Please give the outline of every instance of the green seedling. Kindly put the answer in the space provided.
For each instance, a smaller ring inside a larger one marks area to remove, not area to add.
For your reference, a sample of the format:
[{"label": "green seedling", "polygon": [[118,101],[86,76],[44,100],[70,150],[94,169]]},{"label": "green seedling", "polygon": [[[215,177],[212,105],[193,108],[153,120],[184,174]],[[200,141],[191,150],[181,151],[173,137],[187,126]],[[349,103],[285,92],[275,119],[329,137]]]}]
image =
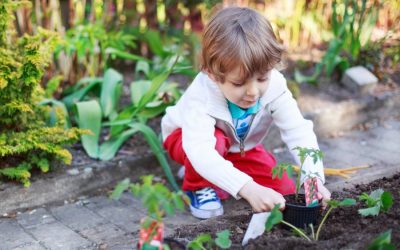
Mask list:
[{"label": "green seedling", "polygon": [[[185,204],[189,203],[188,197],[181,191],[175,192],[171,192],[166,186],[161,183],[154,183],[152,174],[147,176],[141,176],[142,183],[131,183],[129,179],[126,179],[117,184],[110,197],[118,200],[124,191],[129,190],[136,197],[140,197],[142,204],[147,210],[147,216],[141,226],[142,228],[147,229],[151,228],[150,236],[156,234],[157,227],[151,226],[155,223],[162,223],[164,215],[174,215],[177,210],[184,211]],[[150,240],[153,237],[149,237]]]},{"label": "green seedling", "polygon": [[205,233],[198,236],[192,241],[187,245],[188,249],[197,250],[215,249],[220,248],[222,249],[226,249],[230,248],[232,243],[230,239],[230,231],[228,230],[224,230],[217,233],[217,237],[214,241],[210,234]]},{"label": "green seedling", "polygon": [[372,191],[369,195],[366,193],[362,193],[359,197],[359,201],[364,201],[367,207],[367,208],[360,209],[358,210],[359,214],[365,217],[368,216],[377,216],[380,212],[381,210],[385,212],[386,212],[390,209],[393,204],[393,198],[391,193],[383,190],[384,189],[379,189]]},{"label": "green seedling", "polygon": [[367,250],[394,250],[397,248],[392,244],[391,243],[391,231],[392,231],[391,229],[381,234],[375,239],[373,241],[367,248]]},{"label": "green seedling", "polygon": [[[323,157],[323,154],[321,150],[312,148],[295,147],[293,150],[297,150],[298,151],[298,155],[300,159],[300,173],[298,173],[296,180],[296,192],[295,190],[296,200],[297,200],[301,185],[301,177],[302,173],[303,175],[307,174],[307,176],[311,177],[314,175],[319,175],[316,173],[308,174],[303,170],[303,166],[307,158],[311,156],[315,165],[318,161],[322,161]],[[288,163],[280,163],[274,168],[273,168],[272,172],[273,176],[272,177],[273,179],[277,177],[278,175],[278,178],[282,178],[284,172],[285,170],[289,177],[292,177],[293,169],[294,169],[292,164]]]},{"label": "green seedling", "polygon": [[340,201],[332,200],[328,202],[329,209],[325,214],[321,222],[318,227],[316,234],[312,225],[310,225],[311,231],[311,237],[307,236],[307,234],[301,229],[283,220],[282,214],[279,210],[279,204],[275,205],[275,207],[271,210],[271,214],[268,218],[265,226],[267,231],[271,231],[274,225],[281,223],[286,225],[294,230],[295,234],[296,233],[305,239],[309,241],[318,241],[321,230],[328,216],[334,208],[345,206],[351,206],[356,204],[356,201],[353,199],[347,198]]},{"label": "green seedling", "polygon": [[175,192],[171,192],[164,184],[160,183],[154,183],[152,174],[147,176],[141,176],[142,183],[131,183],[129,179],[125,179],[117,184],[110,197],[114,199],[119,199],[121,195],[124,191],[129,190],[136,197],[140,197],[143,205],[147,210],[148,215],[154,219],[158,221],[162,221],[162,218],[166,215],[174,215],[176,210],[184,211],[185,203],[189,203],[187,196],[181,191]]}]

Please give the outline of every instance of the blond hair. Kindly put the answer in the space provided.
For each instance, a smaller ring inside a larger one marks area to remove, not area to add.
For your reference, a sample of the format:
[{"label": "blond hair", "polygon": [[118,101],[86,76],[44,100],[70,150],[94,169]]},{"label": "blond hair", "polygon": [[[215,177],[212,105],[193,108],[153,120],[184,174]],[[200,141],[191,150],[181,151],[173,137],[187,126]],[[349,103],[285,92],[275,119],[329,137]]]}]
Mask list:
[{"label": "blond hair", "polygon": [[255,74],[264,74],[270,70],[281,61],[282,55],[284,51],[284,47],[278,42],[270,24],[262,15],[251,9],[238,7],[229,7],[219,11],[217,14],[212,17],[205,29],[203,35],[201,56],[200,54],[201,69],[212,75],[217,80],[221,82],[225,81],[224,74],[238,67],[239,67],[240,80],[244,81]]}]

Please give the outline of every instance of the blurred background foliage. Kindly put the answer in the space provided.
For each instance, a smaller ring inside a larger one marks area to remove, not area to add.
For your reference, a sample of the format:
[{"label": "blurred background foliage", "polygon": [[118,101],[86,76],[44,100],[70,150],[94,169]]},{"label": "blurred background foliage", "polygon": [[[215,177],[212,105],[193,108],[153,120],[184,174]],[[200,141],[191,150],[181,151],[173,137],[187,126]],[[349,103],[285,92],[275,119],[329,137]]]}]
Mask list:
[{"label": "blurred background foliage", "polygon": [[[222,6],[232,4],[252,7],[264,14],[272,23],[280,39],[287,47],[290,54],[303,56],[299,59],[316,63],[322,60],[328,77],[337,67],[340,73],[350,65],[362,63],[381,76],[379,70],[382,65],[382,56],[389,57],[388,66],[394,68],[399,61],[399,41],[400,1],[396,0],[322,0],[318,1],[304,0],[263,1],[255,0],[210,0],[206,1],[147,0],[31,0],[33,8],[22,8],[16,11],[15,27],[18,35],[36,33],[39,27],[58,32],[64,39],[55,52],[55,64],[48,70],[47,80],[56,74],[61,74],[63,78],[61,86],[73,84],[83,77],[102,74],[109,66],[120,65],[122,60],[143,61],[133,55],[147,58],[158,63],[163,60],[168,52],[176,53],[178,46],[181,52],[185,51],[186,66],[193,65],[195,70],[198,66],[197,55],[199,48],[199,37],[205,24],[212,13]],[[323,53],[312,52],[320,50],[331,52],[324,57]],[[314,74],[322,72],[323,66],[319,67]]]},{"label": "blurred background foliage", "polygon": [[44,72],[41,80],[44,96],[37,104],[46,107],[52,114],[63,113],[60,117],[53,115],[48,119],[50,127],[61,122],[66,129],[75,126],[91,130],[93,134],[86,134],[81,137],[82,146],[92,158],[107,160],[113,157],[128,138],[137,132],[142,132],[162,165],[172,185],[176,187],[163,154],[161,145],[155,133],[147,124],[148,120],[162,114],[166,108],[178,100],[182,90],[197,73],[201,33],[210,16],[217,10],[227,5],[236,5],[254,8],[270,20],[280,40],[287,48],[287,74],[289,85],[295,88],[301,81],[316,84],[321,76],[331,78],[331,82],[337,82],[344,70],[355,65],[363,65],[375,73],[381,81],[391,81],[400,82],[400,0],[270,0],[266,1],[252,0],[181,0],[23,0],[19,1],[7,1],[1,6],[14,5],[18,2],[27,3],[9,13],[14,18],[6,27],[1,23],[2,31],[1,38],[12,44],[25,35],[34,36],[47,29],[59,38],[54,50],[44,52],[52,55],[51,62]]}]

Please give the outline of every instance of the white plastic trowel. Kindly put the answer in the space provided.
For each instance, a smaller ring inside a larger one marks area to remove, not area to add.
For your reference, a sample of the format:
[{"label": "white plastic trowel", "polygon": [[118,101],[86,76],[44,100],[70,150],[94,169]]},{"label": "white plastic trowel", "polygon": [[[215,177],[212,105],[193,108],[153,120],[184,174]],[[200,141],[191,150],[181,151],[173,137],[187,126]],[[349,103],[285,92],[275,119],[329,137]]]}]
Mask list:
[{"label": "white plastic trowel", "polygon": [[260,236],[264,233],[265,229],[265,224],[267,220],[271,213],[269,212],[263,212],[261,213],[257,213],[253,214],[248,227],[246,231],[242,242],[242,246],[246,245],[250,239],[254,239]]}]

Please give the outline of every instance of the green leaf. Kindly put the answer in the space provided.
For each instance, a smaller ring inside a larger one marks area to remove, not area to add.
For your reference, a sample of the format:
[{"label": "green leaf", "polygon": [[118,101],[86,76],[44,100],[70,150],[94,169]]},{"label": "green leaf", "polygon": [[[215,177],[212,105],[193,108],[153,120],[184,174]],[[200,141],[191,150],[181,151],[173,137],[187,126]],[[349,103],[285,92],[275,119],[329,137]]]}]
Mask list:
[{"label": "green leaf", "polygon": [[138,106],[140,101],[146,92],[150,89],[151,85],[151,81],[147,80],[137,80],[139,81],[135,81],[130,84],[131,97],[132,103],[136,106]]},{"label": "green leaf", "polygon": [[375,189],[377,190],[373,190],[370,194],[369,196],[375,200],[380,200],[382,195],[384,192],[384,190],[382,189]]},{"label": "green leaf", "polygon": [[113,69],[110,68],[105,72],[103,80],[100,99],[100,103],[102,108],[103,113],[103,117],[109,117],[113,113],[117,112],[117,108],[122,88],[122,83],[123,79],[122,75]]},{"label": "green leaf", "polygon": [[265,225],[266,230],[269,231],[273,228],[274,225],[281,223],[281,222],[283,218],[282,214],[279,210],[279,204],[276,204],[273,209],[272,209],[268,218]]},{"label": "green leaf", "polygon": [[[69,118],[69,114],[67,109],[64,103],[60,101],[53,99],[45,99],[38,104],[38,105],[42,106],[47,105],[51,105],[52,107],[52,112],[56,113],[55,112],[55,108],[59,108],[63,113],[65,118],[64,125],[65,123],[64,128],[66,129],[71,127],[70,119]],[[54,120],[49,120],[48,124],[50,125],[48,126],[55,126],[57,121],[55,116]]]},{"label": "green leaf", "polygon": [[118,200],[124,191],[128,189],[130,185],[130,181],[129,178],[125,178],[125,179],[117,184],[112,193],[110,197],[111,198],[117,200]]},{"label": "green leaf", "polygon": [[338,206],[352,206],[356,204],[356,200],[351,198],[346,198],[344,199],[338,203]]},{"label": "green leaf", "polygon": [[161,86],[168,77],[170,73],[170,71],[168,71],[157,76],[152,80],[151,85],[149,89],[142,97],[139,102],[137,106],[138,110],[140,110],[151,101],[152,101],[154,96],[157,92]]},{"label": "green leaf", "polygon": [[[133,105],[129,105],[129,106],[124,108],[118,115],[118,116],[111,121],[111,123],[116,122],[123,120],[129,120],[129,123],[132,122],[132,119],[136,111],[136,107]],[[126,127],[125,125],[112,125],[112,127],[110,129],[110,133],[112,137],[114,137],[123,132]]]},{"label": "green leaf", "polygon": [[103,143],[100,147],[99,158],[104,161],[112,159],[115,155],[121,146],[126,140],[140,130],[137,128],[133,128],[125,131],[119,135],[114,137]]},{"label": "green leaf", "polygon": [[165,202],[164,204],[164,208],[168,216],[169,215],[173,215],[175,211],[174,208],[173,204],[169,203],[170,202]]},{"label": "green leaf", "polygon": [[276,167],[272,169],[272,179],[275,179],[278,174],[279,169]]},{"label": "green leaf", "polygon": [[137,129],[141,131],[145,137],[153,153],[154,153],[158,160],[165,173],[168,180],[174,189],[175,191],[179,191],[180,189],[176,182],[174,178],[167,160],[165,156],[165,155],[163,147],[156,134],[150,127],[142,123],[134,123],[129,125],[132,128]]},{"label": "green leaf", "polygon": [[164,47],[163,42],[160,35],[160,32],[152,30],[147,30],[145,34],[145,38],[147,43],[149,46],[151,51],[162,58],[166,57],[169,54],[163,49]]},{"label": "green leaf", "polygon": [[212,238],[210,234],[205,234],[203,233],[196,237],[193,241],[189,242],[188,246],[186,246],[190,249],[197,250],[205,250],[208,249],[203,246],[204,243],[209,243],[209,245],[212,241]]},{"label": "green leaf", "polygon": [[146,107],[141,110],[138,114],[138,118],[139,117],[143,119],[149,119],[157,116],[163,113],[165,110],[169,105],[161,102],[160,103],[158,106],[152,107]]},{"label": "green leaf", "polygon": [[50,99],[57,90],[58,89],[61,82],[63,78],[63,76],[61,75],[57,75],[53,77],[47,82],[45,90],[45,96]]},{"label": "green leaf", "polygon": [[[63,98],[62,101],[68,107],[66,108],[71,108],[74,104],[80,101],[86,96],[88,92],[96,86],[102,83],[102,78],[85,78],[80,81],[85,82],[89,83],[88,84],[79,90],[75,91],[69,95]],[[80,82],[76,83],[79,84],[79,83]]]},{"label": "green leaf", "polygon": [[316,84],[317,82],[317,77],[319,76],[319,72],[318,71],[318,75],[316,71],[313,75],[309,76],[306,76],[301,73],[298,69],[295,69],[295,73],[294,74],[295,80],[297,83],[301,83],[305,82],[307,83]]},{"label": "green leaf", "polygon": [[172,199],[172,200],[174,204],[177,209],[183,211],[185,207],[185,204],[181,196],[182,195],[177,194],[173,194]]},{"label": "green leaf", "polygon": [[394,250],[397,248],[392,244],[391,243],[391,234],[392,230],[391,229],[379,235],[367,248],[367,250]]},{"label": "green leaf", "polygon": [[358,211],[359,214],[365,217],[368,216],[375,216],[379,214],[380,210],[380,206],[378,205],[376,205],[376,206],[368,208],[360,209]]},{"label": "green leaf", "polygon": [[227,249],[230,248],[232,243],[230,239],[230,231],[227,229],[217,233],[217,237],[215,241],[216,245],[223,249]]},{"label": "green leaf", "polygon": [[50,167],[49,161],[45,158],[40,159],[37,163],[36,161],[36,165],[40,168],[41,171],[45,173],[49,171]]},{"label": "green leaf", "polygon": [[132,122],[132,119],[125,119],[123,120],[117,120],[113,121],[105,122],[102,123],[103,126],[112,126],[123,125],[127,125]]},{"label": "green leaf", "polygon": [[82,144],[85,150],[91,158],[98,158],[99,154],[99,148],[98,143],[100,135],[101,123],[101,110],[100,106],[97,101],[93,100],[92,101],[80,102],[76,104],[77,121],[79,128],[83,129],[87,129],[91,130],[93,134],[89,135],[86,134],[81,136]]},{"label": "green leaf", "polygon": [[386,212],[392,207],[393,203],[393,197],[391,193],[386,191],[381,195],[382,209]]},{"label": "green leaf", "polygon": [[149,59],[136,55],[119,50],[118,49],[109,47],[105,51],[106,54],[109,54],[115,57],[119,57],[119,58],[131,60],[136,61],[142,61],[151,62]]},{"label": "green leaf", "polygon": [[286,169],[287,174],[290,179],[293,175],[293,166],[290,164],[289,163]]},{"label": "green leaf", "polygon": [[142,72],[148,77],[150,70],[150,66],[148,62],[141,60],[136,63],[135,72]]}]

